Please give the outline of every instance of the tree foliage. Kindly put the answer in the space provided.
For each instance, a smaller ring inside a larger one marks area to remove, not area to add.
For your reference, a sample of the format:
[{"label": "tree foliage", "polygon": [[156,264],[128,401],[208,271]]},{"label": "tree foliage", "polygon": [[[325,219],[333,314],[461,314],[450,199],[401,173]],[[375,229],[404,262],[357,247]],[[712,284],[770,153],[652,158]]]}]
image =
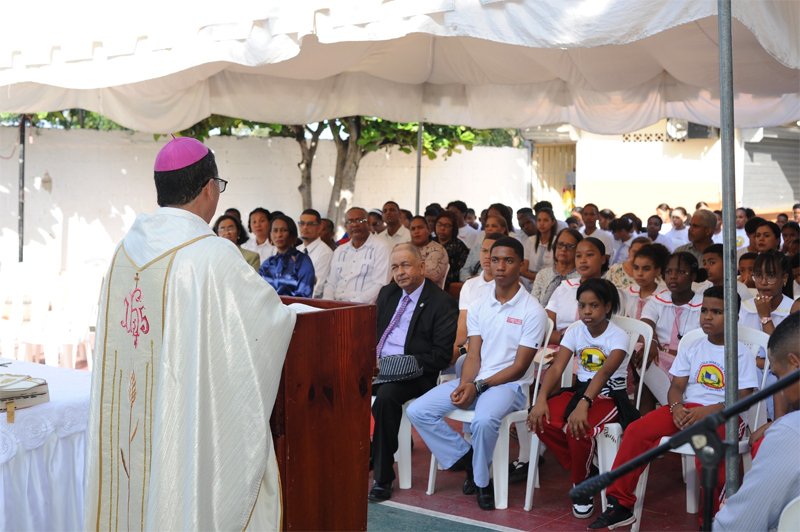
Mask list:
[{"label": "tree foliage", "polygon": [[[204,140],[212,136],[248,136],[293,138],[298,144],[301,156],[298,166],[301,179],[298,189],[301,194],[303,209],[311,207],[311,171],[319,139],[326,129],[330,131],[337,151],[337,157],[333,188],[328,207],[328,217],[340,224],[355,192],[355,179],[361,159],[368,153],[394,147],[404,153],[412,153],[418,148],[418,122],[399,123],[373,117],[356,116],[335,118],[312,124],[282,124],[266,123],[218,115],[212,115],[178,134]],[[432,160],[441,155],[448,157],[465,149],[470,150],[475,146],[520,146],[522,141],[519,131],[514,129],[477,129],[464,126],[429,124],[423,125],[422,154]],[[65,129],[127,130],[98,113],[75,109],[61,111],[29,114],[28,118],[34,127],[49,127]],[[4,113],[0,115],[0,125],[18,125],[21,115]]]}]

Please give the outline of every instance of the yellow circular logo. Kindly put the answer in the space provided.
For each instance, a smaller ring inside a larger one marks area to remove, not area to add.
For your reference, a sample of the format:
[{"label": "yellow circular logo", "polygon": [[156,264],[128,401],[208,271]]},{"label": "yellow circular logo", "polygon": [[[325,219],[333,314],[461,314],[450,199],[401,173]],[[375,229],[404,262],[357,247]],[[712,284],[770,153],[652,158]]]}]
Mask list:
[{"label": "yellow circular logo", "polygon": [[721,368],[714,364],[706,363],[700,367],[697,377],[697,382],[707,387],[717,390],[724,388],[724,373]]},{"label": "yellow circular logo", "polygon": [[740,236],[737,236],[736,241],[736,246],[737,248],[741,248],[744,244],[744,237]]},{"label": "yellow circular logo", "polygon": [[580,356],[581,360],[581,364],[587,371],[594,372],[598,371],[603,365],[607,357],[605,353],[600,349],[596,347],[589,347],[582,350]]}]

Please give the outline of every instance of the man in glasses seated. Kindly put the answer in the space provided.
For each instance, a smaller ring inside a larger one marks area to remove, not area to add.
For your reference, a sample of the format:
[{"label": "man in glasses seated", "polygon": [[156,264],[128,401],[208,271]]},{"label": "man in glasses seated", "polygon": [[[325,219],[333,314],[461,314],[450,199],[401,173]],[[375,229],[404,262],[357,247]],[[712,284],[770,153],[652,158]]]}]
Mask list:
[{"label": "man in glasses seated", "polygon": [[375,303],[379,291],[389,280],[389,259],[390,251],[381,238],[370,233],[368,215],[366,209],[354,207],[347,210],[345,222],[350,239],[347,243],[341,245],[334,251],[329,273],[323,292],[323,299],[364,303]]},{"label": "man in glasses seated", "polygon": [[316,283],[313,294],[314,299],[322,297],[326,280],[330,270],[330,266],[333,255],[333,250],[321,240],[320,235],[322,227],[320,213],[314,209],[306,209],[302,213],[297,223],[302,243],[297,249],[301,252],[306,253],[310,258],[313,264],[316,277]]}]

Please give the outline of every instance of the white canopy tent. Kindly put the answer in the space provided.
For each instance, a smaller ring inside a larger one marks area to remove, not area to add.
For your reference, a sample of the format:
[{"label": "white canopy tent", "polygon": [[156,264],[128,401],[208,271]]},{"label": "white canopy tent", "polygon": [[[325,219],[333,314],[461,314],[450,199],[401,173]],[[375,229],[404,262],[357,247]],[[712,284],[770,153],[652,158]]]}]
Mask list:
[{"label": "white canopy tent", "polygon": [[[6,6],[7,21],[37,20],[35,28],[22,23],[7,24],[0,39],[0,112],[28,112],[80,108],[96,111],[134,130],[163,133],[181,130],[214,113],[268,122],[308,123],[327,118],[360,114],[395,120],[463,124],[478,127],[523,127],[563,122],[597,133],[629,132],[668,117],[719,126],[719,59],[715,0],[340,0],[336,1],[199,3],[145,1],[126,11],[97,0],[63,3],[34,1]],[[733,0],[735,121],[738,127],[775,126],[800,119],[800,2],[789,0]]]}]

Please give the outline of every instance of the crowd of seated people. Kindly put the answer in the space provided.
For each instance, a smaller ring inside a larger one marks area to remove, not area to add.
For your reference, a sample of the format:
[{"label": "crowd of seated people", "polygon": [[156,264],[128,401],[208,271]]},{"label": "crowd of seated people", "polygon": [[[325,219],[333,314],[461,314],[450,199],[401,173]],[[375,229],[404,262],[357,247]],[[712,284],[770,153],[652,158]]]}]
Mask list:
[{"label": "crowd of seated people", "polygon": [[[619,215],[590,203],[572,210],[563,222],[546,200],[516,211],[496,202],[478,217],[463,201],[455,200],[446,205],[430,204],[419,217],[388,200],[381,209],[349,208],[344,219],[345,236],[336,241],[332,221],[307,208],[296,221],[282,213],[255,208],[248,217],[249,241],[237,209],[230,209],[213,226],[218,235],[230,239],[279,294],[378,304],[377,353],[379,373],[373,388],[374,445],[371,461],[375,469],[369,500],[382,501],[392,497],[392,458],[398,447],[397,433],[404,403],[414,398],[407,415],[443,468],[467,473],[462,492],[476,495],[479,508],[494,509],[489,466],[501,417],[520,408],[530,409],[529,424],[576,484],[594,473],[592,437],[627,411],[625,444],[619,456],[629,458],[657,444],[658,440],[722,408],[724,385],[699,375],[711,365],[724,375],[722,286],[724,279],[721,214],[700,203],[691,215],[685,208],[660,204],[644,224],[633,212]],[[752,209],[740,208],[736,212],[737,282],[739,325],[772,334],[787,317],[800,309],[800,204],[796,204],[792,216],[779,215],[775,222],[756,216]],[[632,523],[634,475],[613,487],[607,512],[596,514],[594,498],[571,502],[574,516],[595,519],[590,528],[612,528]],[[671,382],[666,400],[646,390],[635,416],[628,398],[641,359]],[[549,341],[554,371],[546,372],[539,394],[525,402],[525,375],[537,349],[544,348],[548,317],[555,325]],[[642,321],[653,329],[653,343],[626,354],[627,341],[610,319],[614,314]],[[751,357],[739,345],[739,397],[759,388],[767,352]],[[476,410],[468,440],[457,434],[442,416],[456,407]],[[769,423],[788,415],[797,405],[778,396],[769,406]],[[556,377],[566,364],[575,364],[575,386],[561,390]],[[513,480],[525,477],[527,456],[508,466]],[[684,346],[680,340],[694,328],[704,331],[699,341]],[[767,425],[752,435],[754,448],[771,437]],[[440,372],[450,373],[461,356],[454,380],[435,386]]]}]

